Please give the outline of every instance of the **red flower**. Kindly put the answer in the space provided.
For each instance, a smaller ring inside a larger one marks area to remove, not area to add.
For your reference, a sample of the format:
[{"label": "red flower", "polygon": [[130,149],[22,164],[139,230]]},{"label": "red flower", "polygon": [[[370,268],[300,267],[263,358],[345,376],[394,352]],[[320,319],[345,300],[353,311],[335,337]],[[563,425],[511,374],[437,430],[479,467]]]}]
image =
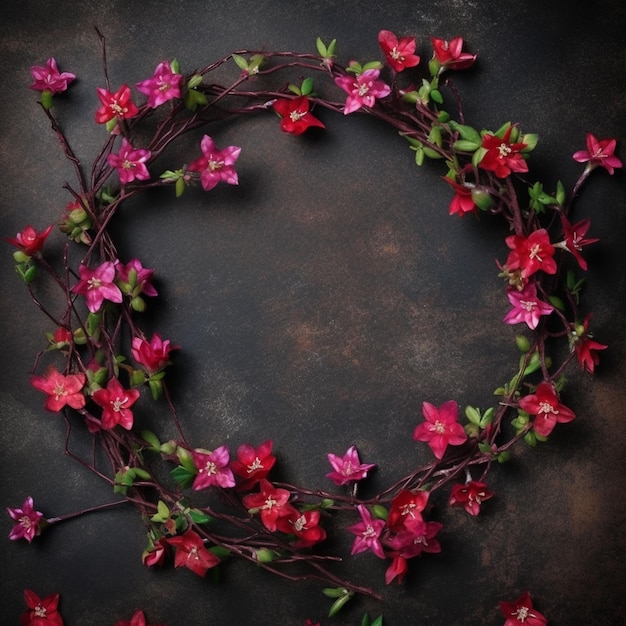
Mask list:
[{"label": "red flower", "polygon": [[131,89],[126,85],[122,85],[118,91],[113,93],[103,88],[97,88],[97,93],[102,105],[97,111],[95,115],[95,119],[96,123],[102,124],[106,123],[115,118],[119,120],[131,118],[138,114],[138,109],[131,99]]},{"label": "red flower", "polygon": [[150,342],[136,336],[132,341],[131,353],[135,361],[146,368],[149,373],[153,374],[163,369],[169,363],[170,353],[173,350],[178,349],[178,346],[171,345],[169,340],[162,340],[158,333],[154,333]]},{"label": "red flower", "polygon": [[205,548],[202,538],[194,530],[187,530],[184,534],[166,539],[167,543],[175,547],[175,559],[174,564],[176,568],[181,567],[186,567],[196,574],[202,577],[205,575],[207,570],[218,565],[221,561],[217,556]]},{"label": "red flower", "polygon": [[287,489],[275,488],[267,479],[261,479],[259,484],[261,492],[244,496],[242,500],[245,507],[249,510],[260,513],[262,524],[269,530],[273,532],[277,530],[277,521],[279,517],[287,515],[292,512],[293,507],[289,503],[290,493]]},{"label": "red flower", "polygon": [[[137,610],[133,615],[130,621],[125,620],[117,621],[113,626],[149,626],[146,621],[145,616],[142,610]],[[151,626],[164,626],[155,624]]]},{"label": "red flower", "polygon": [[296,547],[306,547],[311,546],[322,541],[326,538],[326,533],[324,529],[319,526],[320,514],[320,510],[305,511],[301,512],[294,508],[288,514],[277,519],[276,526],[278,530],[287,534],[295,535],[296,539],[295,544]]},{"label": "red flower", "polygon": [[24,597],[28,610],[23,613],[20,619],[21,626],[63,626],[63,619],[57,609],[60,595],[56,593],[41,599],[31,590],[24,590]]},{"label": "red flower", "polygon": [[544,616],[533,608],[531,599],[529,593],[525,592],[516,600],[512,602],[500,601],[499,606],[501,611],[506,620],[503,626],[546,626],[547,620]]},{"label": "red flower", "polygon": [[16,540],[23,538],[30,543],[34,537],[40,534],[41,530],[40,524],[43,517],[42,513],[34,509],[33,499],[29,495],[24,502],[21,508],[13,508],[7,507],[8,514],[14,520],[18,522],[12,529],[9,535],[9,539]]},{"label": "red flower", "polygon": [[462,215],[473,212],[475,213],[477,207],[474,201],[471,187],[464,184],[460,184],[453,180],[447,177],[442,178],[451,185],[455,192],[455,195],[452,200],[449,207],[449,215],[457,214]]},{"label": "red flower", "polygon": [[53,229],[53,225],[38,233],[32,226],[28,225],[21,232],[17,234],[15,238],[6,238],[6,241],[18,248],[25,254],[29,256],[33,256],[42,250],[45,240]]},{"label": "red flower", "polygon": [[205,191],[211,190],[220,182],[224,182],[231,185],[238,185],[238,176],[235,170],[234,165],[240,154],[242,148],[235,146],[229,146],[221,150],[217,149],[214,140],[207,135],[204,135],[201,141],[201,148],[203,155],[191,163],[188,168],[189,171],[199,172],[202,186]]},{"label": "red flower", "polygon": [[608,346],[597,342],[593,340],[591,335],[588,330],[592,315],[588,314],[582,324],[576,325],[572,337],[573,350],[575,350],[577,359],[582,369],[593,374],[595,367],[599,362],[599,358],[595,351],[606,349]]},{"label": "red flower", "polygon": [[364,505],[358,504],[357,509],[361,517],[361,521],[349,527],[348,530],[356,536],[350,554],[355,555],[370,550],[379,558],[384,559],[385,555],[380,539],[381,534],[385,525],[385,521],[378,519],[373,519],[371,513]]},{"label": "red flower", "polygon": [[400,585],[408,571],[408,565],[406,559],[401,556],[394,556],[391,565],[387,569],[385,575],[385,581],[388,586],[396,578]]},{"label": "red flower", "polygon": [[422,520],[421,512],[425,509],[429,498],[429,492],[423,490],[411,491],[405,488],[392,500],[387,520],[387,524],[388,528],[394,531],[400,531],[408,524]]},{"label": "red flower", "polygon": [[302,134],[310,127],[318,127],[325,128],[324,124],[309,112],[310,102],[308,96],[300,96],[292,99],[282,98],[278,99],[273,103],[272,108],[281,117],[280,128],[284,131],[296,135]]},{"label": "red flower", "polygon": [[434,56],[442,67],[454,70],[459,70],[469,68],[475,61],[477,56],[469,53],[462,52],[463,40],[460,36],[447,41],[439,38],[431,37],[431,41],[434,49]]},{"label": "red flower", "polygon": [[414,37],[402,37],[399,39],[393,32],[386,30],[381,30],[378,35],[378,41],[381,48],[389,65],[395,72],[402,72],[405,68],[417,66],[420,60],[419,56],[415,55],[416,41]]},{"label": "red flower", "polygon": [[535,394],[528,395],[523,397],[519,400],[519,407],[524,411],[530,414],[536,416],[533,424],[533,428],[536,433],[547,438],[557,423],[565,423],[574,419],[575,415],[573,411],[561,403],[551,383],[543,380],[537,387]]},{"label": "red flower", "polygon": [[586,239],[585,236],[589,228],[591,223],[590,219],[584,219],[572,226],[569,221],[565,216],[561,214],[561,219],[565,240],[555,245],[570,252],[575,258],[582,270],[586,271],[588,266],[586,261],[581,254],[582,247],[599,241],[599,238],[590,238]]},{"label": "red flower", "polygon": [[83,408],[86,403],[86,399],[82,392],[85,382],[85,375],[81,373],[77,374],[62,375],[56,368],[52,367],[43,376],[33,375],[30,380],[32,386],[48,395],[43,406],[48,410],[58,412],[67,405],[75,409]]},{"label": "red flower", "polygon": [[495,494],[487,489],[487,484],[477,481],[470,481],[465,484],[455,484],[452,488],[449,503],[452,506],[463,506],[469,514],[475,516],[479,514],[480,506],[482,502],[491,498]]},{"label": "red flower", "polygon": [[142,553],[142,562],[148,567],[153,567],[162,565],[164,563],[167,546],[167,542],[165,538],[159,538],[155,543],[150,539],[148,548]]},{"label": "red flower", "polygon": [[410,524],[400,532],[385,540],[385,545],[397,552],[397,555],[406,558],[412,558],[418,556],[423,552],[430,553],[437,553],[441,552],[441,547],[436,537],[438,533],[444,526],[439,522],[419,520],[417,522]]},{"label": "red flower", "polygon": [[482,141],[482,147],[487,151],[478,165],[483,169],[494,172],[497,177],[501,178],[505,178],[512,172],[527,172],[528,168],[527,164],[521,152],[527,145],[523,143],[509,143],[509,139],[514,126],[510,126],[505,132],[502,138],[494,134],[488,133],[483,136]]},{"label": "red flower", "polygon": [[256,483],[265,478],[275,463],[276,459],[271,453],[273,444],[272,440],[267,440],[256,449],[248,444],[244,444],[240,445],[237,451],[237,460],[231,461],[230,465],[235,475],[242,479],[238,482],[236,487],[238,491],[245,491],[251,489]]},{"label": "red flower", "polygon": [[462,426],[457,422],[458,416],[458,407],[456,402],[448,401],[438,408],[427,402],[423,403],[423,414],[426,420],[415,428],[413,436],[414,440],[427,442],[438,460],[442,458],[448,445],[459,445],[467,441],[467,436]]},{"label": "red flower", "polygon": [[545,274],[555,274],[557,270],[557,264],[553,257],[554,253],[554,247],[550,242],[549,235],[546,229],[542,228],[534,231],[527,237],[520,235],[511,235],[504,240],[511,251],[508,256],[505,266],[507,270],[521,270],[521,278],[526,279],[541,269]]},{"label": "red flower", "polygon": [[136,389],[125,390],[117,378],[111,378],[108,383],[106,389],[99,389],[94,392],[92,396],[94,402],[103,408],[101,420],[103,429],[111,429],[118,425],[122,426],[125,430],[131,430],[133,423],[133,414],[130,408],[137,400],[141,393]]},{"label": "red flower", "polygon": [[616,147],[616,139],[608,139],[598,140],[592,133],[587,133],[586,139],[587,149],[578,151],[573,154],[573,159],[579,162],[588,162],[588,169],[593,169],[599,166],[604,167],[611,176],[614,172],[614,168],[622,168],[622,162],[614,154]]}]

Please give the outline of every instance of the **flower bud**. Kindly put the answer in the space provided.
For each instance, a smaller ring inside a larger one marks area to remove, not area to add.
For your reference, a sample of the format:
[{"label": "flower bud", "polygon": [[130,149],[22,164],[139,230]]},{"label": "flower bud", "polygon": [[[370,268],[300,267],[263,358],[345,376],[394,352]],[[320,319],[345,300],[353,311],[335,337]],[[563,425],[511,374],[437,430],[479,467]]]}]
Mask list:
[{"label": "flower bud", "polygon": [[527,353],[530,349],[530,343],[527,337],[520,335],[515,337],[517,348],[523,353]]},{"label": "flower bud", "polygon": [[490,194],[485,190],[478,187],[474,187],[471,191],[471,196],[473,201],[479,209],[484,211],[488,209],[492,204],[492,198]]},{"label": "flower bud", "polygon": [[171,440],[160,445],[160,452],[165,455],[172,455],[176,453],[178,447],[176,441]]},{"label": "flower bud", "polygon": [[384,506],[379,504],[375,504],[372,508],[372,512],[374,516],[375,517],[382,520],[387,520],[388,516],[388,510]]},{"label": "flower bud", "polygon": [[262,548],[255,551],[255,556],[256,560],[261,563],[270,563],[277,557],[274,551],[267,548]]}]

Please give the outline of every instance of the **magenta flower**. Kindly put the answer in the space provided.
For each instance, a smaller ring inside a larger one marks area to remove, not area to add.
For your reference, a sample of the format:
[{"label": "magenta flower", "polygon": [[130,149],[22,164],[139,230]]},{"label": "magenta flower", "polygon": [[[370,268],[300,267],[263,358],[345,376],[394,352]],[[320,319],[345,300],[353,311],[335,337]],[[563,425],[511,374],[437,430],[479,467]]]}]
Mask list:
[{"label": "magenta flower", "polygon": [[584,238],[591,224],[590,218],[584,219],[573,225],[569,221],[562,213],[561,219],[565,240],[555,245],[566,250],[572,254],[576,260],[579,266],[582,270],[586,271],[588,266],[586,261],[581,254],[582,248],[587,245],[597,242],[599,238]]},{"label": "magenta flower", "polygon": [[370,107],[374,106],[376,98],[382,98],[388,96],[391,90],[389,86],[382,81],[378,79],[380,72],[378,69],[369,69],[358,75],[354,76],[340,76],[335,78],[335,83],[348,94],[344,109],[344,114],[348,114],[353,112],[364,106]]},{"label": "magenta flower", "polygon": [[599,356],[594,352],[606,349],[608,346],[595,341],[589,331],[589,325],[591,321],[592,314],[587,315],[582,324],[576,325],[572,334],[571,338],[573,349],[575,350],[577,359],[579,364],[583,370],[593,374],[595,367],[599,362]]},{"label": "magenta flower", "polygon": [[123,185],[136,180],[146,180],[151,177],[145,164],[151,155],[151,151],[144,149],[134,149],[125,137],[122,140],[118,154],[109,154],[107,158],[108,164],[117,170],[121,184]]},{"label": "magenta flower", "polygon": [[261,479],[259,483],[260,492],[243,496],[242,502],[249,511],[258,512],[265,527],[272,532],[276,531],[278,518],[289,514],[293,511],[293,507],[289,503],[290,493],[288,490],[274,487],[271,482],[265,479]]},{"label": "magenta flower", "polygon": [[385,521],[378,519],[373,519],[370,512],[365,506],[360,504],[356,507],[362,520],[347,529],[356,536],[350,553],[353,555],[370,550],[379,558],[384,559],[385,555],[380,540],[380,536],[385,525]]},{"label": "magenta flower", "polygon": [[60,594],[56,593],[48,596],[42,599],[30,590],[25,590],[24,595],[25,601],[28,608],[20,617],[20,622],[21,626],[63,626],[64,622],[62,617],[58,611],[58,606]]},{"label": "magenta flower", "polygon": [[85,297],[87,306],[90,312],[95,313],[101,308],[104,300],[108,300],[115,303],[121,303],[123,299],[122,294],[118,286],[114,283],[115,275],[115,267],[114,263],[110,261],[106,261],[94,270],[82,265],[79,268],[80,281],[72,287],[71,291]]},{"label": "magenta flower", "polygon": [[236,460],[231,461],[230,466],[236,476],[240,479],[237,484],[237,491],[245,491],[250,489],[262,479],[266,478],[270,470],[275,463],[276,458],[272,453],[273,441],[267,440],[255,449],[254,447],[248,444],[243,444],[238,447]]},{"label": "magenta flower", "polygon": [[482,482],[472,480],[464,484],[455,484],[452,488],[449,503],[452,506],[462,506],[471,515],[478,516],[482,502],[491,498],[494,494],[488,489],[486,484]]},{"label": "magenta flower", "polygon": [[101,420],[103,429],[111,429],[118,425],[127,430],[131,430],[133,423],[133,414],[130,409],[140,396],[140,392],[136,389],[125,390],[117,378],[111,378],[108,383],[106,388],[96,390],[92,395],[94,402],[103,409]]},{"label": "magenta flower", "polygon": [[199,490],[208,488],[214,485],[224,488],[235,487],[235,482],[233,474],[231,470],[228,466],[229,462],[229,452],[226,446],[221,446],[209,453],[196,450],[192,450],[191,453],[198,472],[192,486],[194,490]]},{"label": "magenta flower", "polygon": [[509,143],[509,139],[514,126],[510,126],[505,132],[502,138],[490,133],[486,133],[482,139],[482,147],[487,151],[478,165],[483,169],[489,171],[493,171],[498,178],[505,178],[512,172],[516,172],[520,173],[528,171],[528,166],[521,152],[527,145],[523,143]]},{"label": "magenta flower", "polygon": [[34,509],[33,499],[29,495],[24,502],[21,508],[13,508],[7,507],[8,515],[18,523],[13,527],[9,535],[10,540],[26,539],[30,543],[35,537],[41,533],[41,520],[44,518],[42,513]]},{"label": "magenta flower", "polygon": [[85,384],[86,376],[82,373],[76,374],[62,375],[56,368],[52,367],[43,376],[35,375],[31,376],[30,381],[32,386],[48,395],[44,404],[45,408],[50,411],[57,412],[64,408],[67,405],[74,409],[79,409],[85,406],[86,400],[82,390]]},{"label": "magenta flower", "polygon": [[122,85],[118,91],[114,93],[104,88],[97,88],[97,93],[102,106],[96,111],[95,118],[96,123],[103,124],[108,122],[116,118],[119,120],[131,118],[138,114],[138,109],[131,99],[131,89],[126,85]]},{"label": "magenta flower", "polygon": [[155,332],[149,342],[142,338],[138,337],[133,338],[132,342],[131,351],[133,358],[137,363],[145,367],[149,374],[153,374],[160,371],[168,365],[171,351],[178,349],[178,346],[171,345],[170,340],[162,340],[159,334]]},{"label": "magenta flower", "polygon": [[421,519],[408,525],[398,533],[390,537],[385,540],[385,545],[404,558],[413,558],[423,553],[437,553],[441,552],[441,546],[436,536],[443,527],[441,523],[433,521],[427,522]]},{"label": "magenta flower", "polygon": [[325,476],[339,486],[364,479],[367,475],[367,472],[375,466],[375,464],[361,464],[357,451],[355,446],[351,446],[344,455],[345,456],[341,457],[328,452],[327,457],[334,471],[327,474]]},{"label": "magenta flower", "polygon": [[622,163],[619,158],[614,155],[616,147],[616,139],[608,139],[598,140],[592,133],[587,133],[586,137],[587,149],[578,151],[573,154],[573,159],[579,162],[584,162],[588,163],[587,167],[589,170],[594,169],[599,166],[604,167],[610,175],[614,174],[614,168],[622,168]]},{"label": "magenta flower", "polygon": [[544,616],[533,608],[531,599],[529,593],[525,592],[516,600],[512,602],[500,601],[499,606],[501,611],[506,620],[503,626],[546,626],[548,622]]},{"label": "magenta flower", "polygon": [[426,420],[415,428],[413,435],[413,440],[427,442],[437,459],[442,458],[448,445],[460,445],[467,440],[467,436],[462,425],[458,424],[458,404],[454,401],[447,401],[438,408],[428,402],[423,402],[422,412]]},{"label": "magenta flower", "polygon": [[154,271],[153,269],[144,268],[138,259],[134,258],[124,265],[119,261],[115,261],[115,267],[118,284],[123,292],[135,297],[141,294],[152,297],[157,296],[158,293],[151,282]]},{"label": "magenta flower", "polygon": [[221,151],[217,149],[212,138],[205,134],[201,142],[201,148],[203,156],[194,161],[189,165],[188,170],[200,173],[201,183],[204,190],[209,191],[222,181],[232,185],[238,185],[238,176],[233,166],[239,156],[241,149],[240,147],[230,146]]},{"label": "magenta flower", "polygon": [[180,87],[184,77],[179,73],[173,71],[169,62],[165,61],[157,66],[152,77],[136,84],[137,89],[148,97],[147,103],[149,107],[155,108],[169,100],[182,97]]},{"label": "magenta flower", "polygon": [[574,412],[560,402],[553,386],[550,382],[542,381],[537,387],[535,393],[522,397],[519,401],[519,406],[522,410],[535,417],[533,424],[533,430],[538,434],[545,437],[549,436],[557,423],[566,423],[573,420],[575,416]]},{"label": "magenta flower", "polygon": [[381,30],[378,35],[378,41],[381,48],[390,67],[396,72],[400,72],[409,67],[413,67],[418,65],[420,60],[419,56],[415,55],[416,43],[415,37],[401,37],[400,39],[392,32],[388,30]]},{"label": "magenta flower", "polygon": [[527,237],[522,235],[511,235],[504,240],[511,251],[508,256],[505,266],[507,270],[520,270],[522,279],[526,279],[540,270],[547,274],[555,274],[557,270],[557,264],[553,257],[554,253],[554,247],[550,242],[549,234],[543,227],[532,232]]},{"label": "magenta flower", "polygon": [[541,315],[542,316],[551,314],[554,310],[553,306],[540,300],[537,295],[537,289],[535,283],[529,283],[522,291],[512,288],[507,289],[507,297],[513,308],[506,315],[503,321],[508,324],[526,323],[532,331],[538,326]]},{"label": "magenta flower", "polygon": [[214,567],[220,563],[220,559],[205,547],[203,539],[193,530],[187,530],[183,535],[179,535],[166,539],[167,543],[173,546],[175,550],[174,564],[176,568],[181,567],[186,567],[199,576],[203,577],[208,569]]},{"label": "magenta flower", "polygon": [[32,66],[30,70],[35,81],[29,88],[42,92],[46,91],[52,94],[60,93],[67,90],[69,83],[76,78],[74,74],[67,72],[60,73],[57,67],[56,59],[52,58],[48,58],[45,66]]},{"label": "magenta flower", "polygon": [[454,70],[459,70],[469,68],[475,61],[477,56],[469,53],[462,52],[463,43],[463,39],[459,37],[454,38],[449,41],[443,39],[432,37],[431,40],[434,51],[434,56],[442,67]]}]

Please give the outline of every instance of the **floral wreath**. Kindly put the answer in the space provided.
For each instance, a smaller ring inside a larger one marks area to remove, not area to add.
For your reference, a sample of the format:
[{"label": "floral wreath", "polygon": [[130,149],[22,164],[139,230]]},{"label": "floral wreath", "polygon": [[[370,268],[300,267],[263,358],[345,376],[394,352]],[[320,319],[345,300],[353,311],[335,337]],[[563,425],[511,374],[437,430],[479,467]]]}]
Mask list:
[{"label": "floral wreath", "polygon": [[[177,60],[159,62],[152,76],[134,84],[145,103],[136,104],[130,85],[111,88],[102,34],[104,87],[99,88],[95,122],[105,127],[107,139],[88,172],[80,164],[52,110],[55,95],[66,91],[76,76],[59,70],[54,57],[31,69],[42,107],[76,176],[59,229],[67,239],[60,268],[50,262],[42,250],[55,225],[39,230],[29,225],[11,239],[16,267],[32,298],[51,323],[47,346],[37,355],[30,384],[45,395],[45,409],[62,415],[67,428],[64,451],[111,485],[116,500],[74,513],[46,518],[28,496],[20,508],[7,508],[15,523],[9,539],[31,541],[45,529],[86,513],[131,503],[146,523],[146,543],[141,557],[147,568],[172,563],[202,577],[237,557],[287,579],[320,581],[332,617],[356,595],[380,597],[380,593],[334,574],[333,563],[340,558],[317,548],[332,533],[335,516],[351,516],[352,555],[368,552],[386,562],[385,583],[402,582],[414,557],[440,551],[441,523],[429,515],[435,497],[476,517],[493,494],[486,481],[491,468],[508,460],[513,446],[522,440],[531,446],[546,441],[556,425],[574,420],[574,412],[560,401],[566,367],[573,361],[592,375],[606,346],[592,339],[591,314],[582,312],[581,295],[587,265],[582,249],[598,240],[587,236],[591,220],[571,221],[572,204],[592,171],[600,167],[613,174],[622,164],[615,154],[616,141],[587,134],[586,147],[572,155],[584,168],[569,194],[560,181],[553,191],[528,180],[528,159],[539,138],[508,122],[495,131],[478,129],[465,122],[461,100],[449,76],[474,64],[476,55],[463,51],[463,40],[431,38],[433,53],[416,87],[402,79],[420,64],[415,37],[399,37],[385,29],[377,36],[385,61],[337,63],[334,42],[317,41],[317,53],[238,51],[190,74],[183,74]],[[152,281],[155,270],[144,267],[139,259],[120,260],[107,226],[124,201],[159,186],[178,196],[199,185],[207,192],[220,183],[238,185],[236,163],[242,147],[218,147],[208,133],[201,136],[199,151],[185,166],[156,173],[152,162],[181,136],[238,115],[275,113],[282,131],[296,135],[325,126],[316,112],[326,110],[345,114],[362,113],[384,121],[405,138],[418,166],[428,160],[439,161],[451,196],[450,215],[490,215],[506,223],[508,256],[497,264],[510,309],[502,321],[521,328],[515,339],[520,355],[513,377],[495,390],[497,405],[483,410],[468,405],[462,412],[453,399],[439,406],[423,401],[423,419],[414,427],[413,440],[429,445],[431,459],[373,497],[359,499],[357,488],[375,465],[362,462],[354,445],[343,454],[327,453],[334,492],[275,481],[270,474],[276,460],[272,441],[242,443],[233,454],[224,444],[207,449],[188,442],[168,390],[166,374],[179,347],[156,332],[148,338],[140,325],[141,316],[157,293]],[[133,406],[143,394],[167,406],[179,436],[163,442],[154,431],[134,428]],[[23,624],[63,624],[56,594],[43,598],[26,589]],[[507,626],[547,624],[525,591],[518,599],[499,603]],[[109,465],[105,468],[70,451],[70,432],[80,428],[99,445]],[[42,271],[63,294],[65,307],[57,314],[37,297],[33,285]],[[293,70],[330,80],[331,97],[316,93],[312,76],[275,88],[270,81]],[[239,72],[229,87],[210,82],[212,72],[233,61]],[[219,495],[207,506],[194,502],[195,493],[209,490]],[[116,626],[147,624],[143,611],[137,611],[129,621],[117,621]],[[161,460],[171,468],[165,479],[154,468]],[[80,249],[79,263],[70,262],[69,246]],[[370,621],[366,614],[362,624],[382,624],[382,616]],[[559,361],[549,355],[565,353]]]}]

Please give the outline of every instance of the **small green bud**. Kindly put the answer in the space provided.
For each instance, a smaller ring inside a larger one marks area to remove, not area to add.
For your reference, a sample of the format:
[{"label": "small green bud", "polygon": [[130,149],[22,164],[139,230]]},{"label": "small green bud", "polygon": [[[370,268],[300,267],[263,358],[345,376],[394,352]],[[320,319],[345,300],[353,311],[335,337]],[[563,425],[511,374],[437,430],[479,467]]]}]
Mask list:
[{"label": "small green bud", "polygon": [[485,190],[478,187],[476,187],[471,190],[471,196],[473,201],[479,209],[484,211],[490,208],[493,202],[491,195]]},{"label": "small green bud", "polygon": [[49,90],[45,90],[41,92],[41,103],[43,107],[47,110],[51,108],[53,103],[53,93]]},{"label": "small green bud", "polygon": [[13,253],[13,257],[16,263],[24,264],[29,262],[31,258],[31,257],[22,251],[18,250]]},{"label": "small green bud", "polygon": [[375,517],[382,520],[386,520],[388,516],[388,510],[384,506],[379,504],[375,504],[372,508],[372,512],[374,516]]},{"label": "small green bud", "polygon": [[172,455],[176,453],[178,447],[176,442],[172,440],[164,443],[160,445],[160,453],[167,455]]},{"label": "small green bud", "polygon": [[132,298],[130,302],[130,305],[132,309],[138,312],[144,312],[146,308],[146,304],[144,300],[139,296],[135,296],[137,297]]},{"label": "small green bud", "polygon": [[527,353],[531,347],[530,342],[527,337],[522,335],[518,335],[515,339],[517,347],[522,353]]},{"label": "small green bud", "polygon": [[275,552],[267,548],[263,548],[256,550],[255,555],[256,560],[261,563],[269,563],[273,561],[277,556]]}]

